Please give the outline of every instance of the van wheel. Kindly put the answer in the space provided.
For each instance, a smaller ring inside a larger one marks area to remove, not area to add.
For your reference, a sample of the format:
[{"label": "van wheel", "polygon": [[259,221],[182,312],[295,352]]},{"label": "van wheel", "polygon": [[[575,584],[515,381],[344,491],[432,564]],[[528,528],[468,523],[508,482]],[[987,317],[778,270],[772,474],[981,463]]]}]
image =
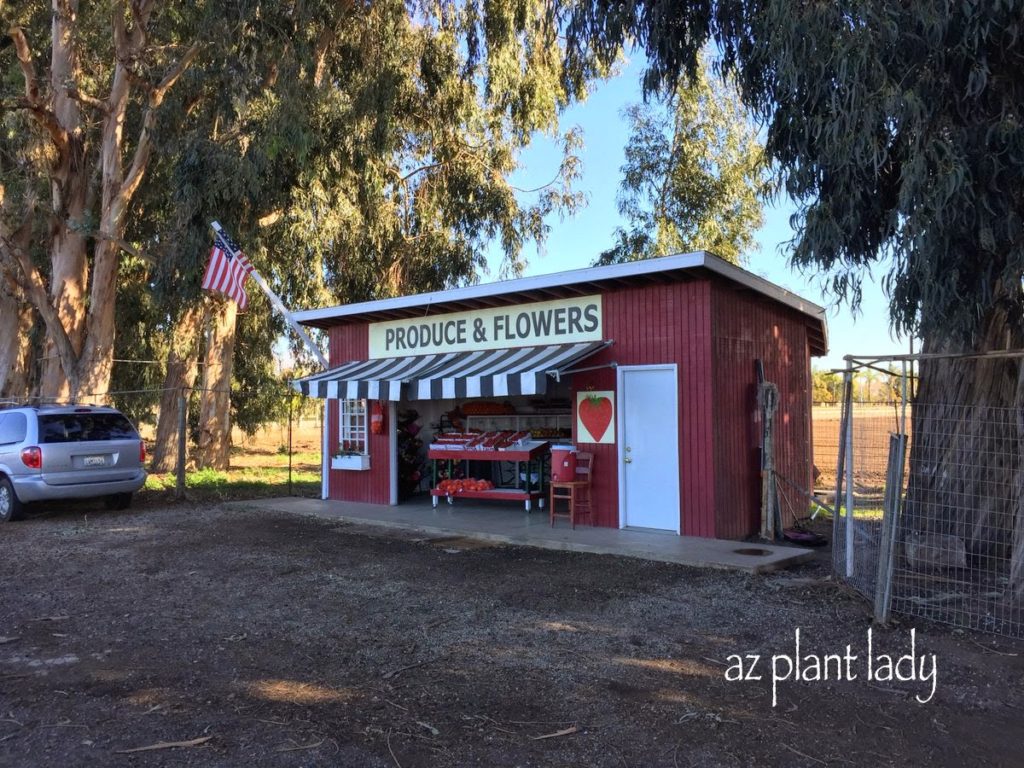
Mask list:
[{"label": "van wheel", "polygon": [[106,497],[105,503],[108,510],[124,510],[130,507],[132,500],[132,493],[121,493]]},{"label": "van wheel", "polygon": [[0,522],[6,522],[18,519],[21,515],[23,508],[22,502],[17,497],[10,481],[7,477],[0,477]]}]

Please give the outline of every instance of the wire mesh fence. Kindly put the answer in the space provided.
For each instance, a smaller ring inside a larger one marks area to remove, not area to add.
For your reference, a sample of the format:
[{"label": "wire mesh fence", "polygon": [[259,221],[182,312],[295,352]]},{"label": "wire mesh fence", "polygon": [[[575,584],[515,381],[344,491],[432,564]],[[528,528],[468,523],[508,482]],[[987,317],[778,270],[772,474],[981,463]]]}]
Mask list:
[{"label": "wire mesh fence", "polygon": [[[876,619],[885,620],[892,614],[927,619],[969,629],[1024,637],[1024,471],[1020,456],[1024,440],[1024,408],[995,406],[983,402],[950,404],[920,394],[908,397],[906,409],[864,405],[847,398],[836,426],[834,483],[839,514],[834,518],[833,567],[837,575],[874,603]],[[961,368],[984,365],[979,361],[957,362]],[[975,380],[971,373],[960,380]]]},{"label": "wire mesh fence", "polygon": [[[143,492],[154,499],[167,497],[213,499],[281,495],[320,496],[321,488],[323,410],[319,402],[297,397],[298,402],[256,424],[247,423],[244,430],[232,422],[228,405],[217,412],[217,424],[204,420],[203,397],[226,393],[238,398],[245,395],[200,387],[169,390],[152,388],[111,391],[100,395],[82,394],[74,399],[76,407],[115,405],[135,424],[146,447],[146,467],[149,473]],[[67,399],[35,397],[0,398],[0,409],[22,406],[71,405]],[[208,438],[214,431],[218,432],[216,445]]]}]

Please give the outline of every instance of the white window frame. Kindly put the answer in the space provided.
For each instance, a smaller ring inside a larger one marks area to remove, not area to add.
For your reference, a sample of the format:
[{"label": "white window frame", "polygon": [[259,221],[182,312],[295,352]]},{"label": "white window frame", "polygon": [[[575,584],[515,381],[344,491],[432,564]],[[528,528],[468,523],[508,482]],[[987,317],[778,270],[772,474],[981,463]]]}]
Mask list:
[{"label": "white window frame", "polygon": [[367,398],[358,399],[344,399],[340,401],[338,440],[337,452],[342,455],[349,454],[368,455],[369,412]]}]

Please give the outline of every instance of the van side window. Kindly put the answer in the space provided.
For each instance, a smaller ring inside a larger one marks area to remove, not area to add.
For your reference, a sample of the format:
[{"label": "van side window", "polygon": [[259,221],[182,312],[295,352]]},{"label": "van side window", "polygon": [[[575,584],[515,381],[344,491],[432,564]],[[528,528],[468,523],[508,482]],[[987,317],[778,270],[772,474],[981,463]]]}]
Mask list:
[{"label": "van side window", "polygon": [[27,433],[27,417],[22,413],[8,413],[0,415],[0,445],[18,443],[24,441]]}]

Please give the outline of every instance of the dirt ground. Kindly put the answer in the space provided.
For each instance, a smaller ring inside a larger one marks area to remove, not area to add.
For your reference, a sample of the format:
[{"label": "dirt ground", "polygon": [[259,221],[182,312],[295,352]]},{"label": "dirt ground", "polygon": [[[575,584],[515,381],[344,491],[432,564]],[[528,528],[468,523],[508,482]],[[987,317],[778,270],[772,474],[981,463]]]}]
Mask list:
[{"label": "dirt ground", "polygon": [[[454,542],[430,542],[297,516],[211,507],[145,507],[117,514],[86,504],[2,527],[0,545],[7,586],[0,595],[0,764],[7,766],[470,766],[1019,765],[1024,701],[1024,644],[918,624],[917,655],[937,654],[937,692],[927,705],[915,701],[929,686],[918,682],[781,682],[773,709],[771,682],[730,682],[724,678],[730,654],[760,654],[766,677],[771,654],[793,654],[794,630],[800,627],[804,653],[866,653],[866,605],[833,586],[821,561],[795,571],[757,577],[616,558]],[[910,626],[874,631],[874,652],[906,653]],[[133,751],[173,741],[191,746]]]}]

